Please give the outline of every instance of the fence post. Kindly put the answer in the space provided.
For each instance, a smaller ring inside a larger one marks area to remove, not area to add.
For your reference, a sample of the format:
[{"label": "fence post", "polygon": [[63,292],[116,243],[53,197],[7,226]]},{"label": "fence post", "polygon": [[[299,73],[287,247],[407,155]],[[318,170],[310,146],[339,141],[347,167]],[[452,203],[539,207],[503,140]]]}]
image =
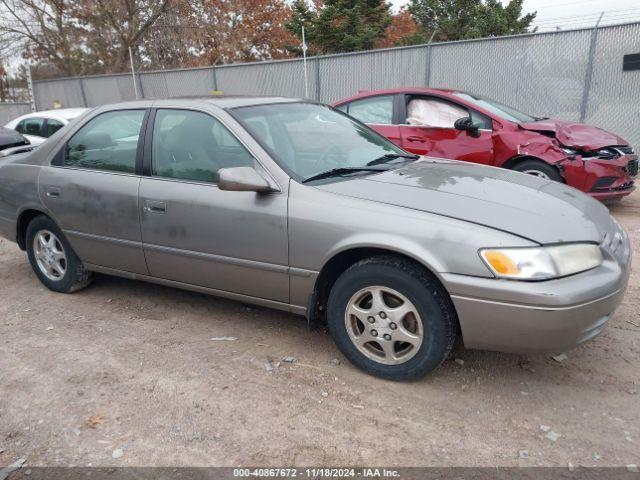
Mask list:
[{"label": "fence post", "polygon": [[581,104],[579,122],[583,123],[586,117],[590,93],[593,70],[593,65],[598,33],[599,29],[599,25],[604,14],[604,12],[602,12],[597,22],[591,32],[590,45],[589,47],[588,60],[586,71]]},{"label": "fence post", "polygon": [[84,81],[82,77],[79,78],[79,83],[81,96],[83,103],[83,105],[85,108],[89,106],[87,101],[85,89],[84,85]]},{"label": "fence post", "polygon": [[315,60],[316,71],[315,74],[315,79],[316,83],[315,92],[316,101],[320,102],[321,100],[320,96],[321,96],[320,72],[320,57],[316,55]]},{"label": "fence post", "polygon": [[218,92],[218,84],[217,80],[216,67],[215,62],[212,66],[213,86],[213,90],[214,92]]},{"label": "fence post", "polygon": [[427,49],[425,61],[425,87],[429,87],[430,85],[431,73],[431,66],[432,50],[433,46],[430,44],[426,47]]},{"label": "fence post", "polygon": [[34,112],[36,111],[36,106],[35,91],[33,85],[31,67],[30,63],[27,69],[27,83],[29,95],[30,97],[31,111]]},{"label": "fence post", "polygon": [[144,75],[140,72],[139,71],[136,75],[138,83],[138,86],[141,98],[143,99],[147,98],[145,96],[143,84],[142,79],[142,75]]}]

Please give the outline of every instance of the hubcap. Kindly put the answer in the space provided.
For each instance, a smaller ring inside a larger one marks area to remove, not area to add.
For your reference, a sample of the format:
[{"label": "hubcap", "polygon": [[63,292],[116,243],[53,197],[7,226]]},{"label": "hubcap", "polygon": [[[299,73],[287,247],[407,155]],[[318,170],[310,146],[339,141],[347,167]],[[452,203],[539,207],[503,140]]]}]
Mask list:
[{"label": "hubcap", "polygon": [[415,306],[403,295],[390,287],[373,286],[359,290],[349,300],[345,314],[345,323],[349,337],[360,352],[370,359],[382,364],[393,365],[404,363],[412,358],[419,350],[424,338],[422,322]]},{"label": "hubcap", "polygon": [[63,278],[66,272],[67,262],[65,251],[59,239],[51,232],[47,230],[41,230],[36,233],[33,242],[33,249],[37,265],[42,273],[50,280],[57,281]]},{"label": "hubcap", "polygon": [[549,180],[550,179],[548,175],[546,173],[539,170],[531,169],[527,169],[529,170],[523,170],[522,173],[523,173],[539,177],[545,179]]}]

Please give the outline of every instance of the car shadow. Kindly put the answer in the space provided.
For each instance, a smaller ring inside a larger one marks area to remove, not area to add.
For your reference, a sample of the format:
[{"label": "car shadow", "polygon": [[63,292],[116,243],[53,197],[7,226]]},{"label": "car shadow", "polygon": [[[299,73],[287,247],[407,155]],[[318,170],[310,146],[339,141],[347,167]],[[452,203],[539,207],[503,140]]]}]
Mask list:
[{"label": "car shadow", "polygon": [[[320,368],[339,359],[341,375],[346,379],[365,379],[376,383],[394,385],[395,383],[370,377],[350,364],[338,350],[326,328],[309,332],[305,317],[286,312],[204,294],[138,281],[97,274],[92,287],[78,294],[92,296],[98,303],[106,297],[112,301],[106,307],[118,311],[125,307],[135,311],[142,320],[155,321],[172,321],[179,317],[179,329],[211,329],[211,336],[224,335],[248,339],[256,345],[268,345],[268,349],[256,349],[255,354],[277,361],[286,356],[292,356],[302,363]],[[535,355],[527,356],[487,351],[466,350],[461,341],[457,342],[450,356],[436,372],[421,379],[407,384],[418,388],[422,386],[451,384],[463,390],[480,386],[502,388],[507,384],[516,388],[525,387],[530,383],[554,385],[569,381],[573,384],[592,383],[593,352],[599,350],[597,339],[588,346],[572,350],[567,359],[555,360],[550,355]]]}]

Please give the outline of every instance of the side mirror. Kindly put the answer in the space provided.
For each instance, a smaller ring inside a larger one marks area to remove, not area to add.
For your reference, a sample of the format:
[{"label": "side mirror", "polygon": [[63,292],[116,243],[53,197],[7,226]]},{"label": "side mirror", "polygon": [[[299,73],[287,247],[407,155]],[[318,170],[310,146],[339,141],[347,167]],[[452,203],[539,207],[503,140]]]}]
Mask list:
[{"label": "side mirror", "polygon": [[220,190],[235,191],[269,192],[273,190],[269,182],[252,167],[235,167],[231,168],[223,168],[218,171],[218,187]]},{"label": "side mirror", "polygon": [[462,117],[455,121],[454,128],[461,131],[466,131],[473,137],[477,139],[480,135],[479,129],[480,125],[472,121],[471,117]]}]

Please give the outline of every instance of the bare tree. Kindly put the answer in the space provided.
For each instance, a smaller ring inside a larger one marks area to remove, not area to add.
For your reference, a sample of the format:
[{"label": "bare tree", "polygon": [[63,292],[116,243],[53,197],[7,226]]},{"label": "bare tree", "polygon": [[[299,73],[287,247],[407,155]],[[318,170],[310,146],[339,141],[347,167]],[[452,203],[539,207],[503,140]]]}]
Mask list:
[{"label": "bare tree", "polygon": [[81,53],[77,45],[77,22],[73,17],[68,3],[64,0],[0,0],[0,39],[5,50],[3,54],[8,55],[20,52],[23,56],[37,60],[46,60],[54,65],[63,74],[70,75],[81,73],[77,60]]},{"label": "bare tree", "polygon": [[[176,2],[173,13],[166,16],[152,29],[152,33],[145,38],[144,49],[148,58],[161,58],[171,54],[172,60],[180,58],[181,65],[207,65],[241,61],[262,60],[292,56],[287,46],[296,43],[296,39],[284,26],[291,17],[291,9],[283,0],[181,0]],[[167,49],[169,43],[173,48]]]},{"label": "bare tree", "polygon": [[37,62],[37,76],[76,75],[127,71],[129,67],[129,48],[140,66],[151,68],[196,66],[237,61],[260,60],[290,56],[289,45],[296,43],[296,39],[285,27],[291,16],[291,9],[284,0],[0,0],[0,55],[3,48]]},{"label": "bare tree", "polygon": [[107,71],[125,71],[128,67],[129,47],[135,52],[137,47],[153,25],[168,11],[172,0],[96,0],[97,8],[87,8],[86,4],[79,6],[76,13],[83,28],[86,44],[97,62],[101,62]]}]

